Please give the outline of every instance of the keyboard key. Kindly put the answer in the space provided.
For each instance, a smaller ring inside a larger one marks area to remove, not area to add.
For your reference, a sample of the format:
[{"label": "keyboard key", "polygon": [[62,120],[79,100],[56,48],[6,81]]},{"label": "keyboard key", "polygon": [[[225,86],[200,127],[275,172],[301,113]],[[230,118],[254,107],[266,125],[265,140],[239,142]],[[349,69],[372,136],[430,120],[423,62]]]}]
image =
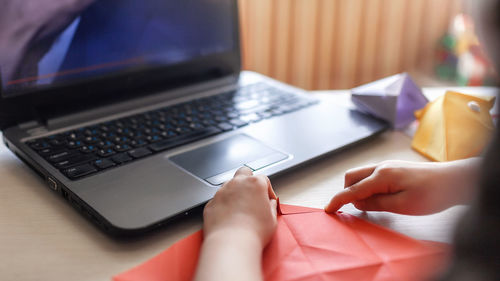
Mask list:
[{"label": "keyboard key", "polygon": [[193,123],[189,124],[189,127],[193,130],[199,130],[204,128],[205,126],[199,123]]},{"label": "keyboard key", "polygon": [[49,160],[49,161],[54,163],[62,161],[79,154],[79,153],[74,151],[66,150],[67,151],[62,151],[51,155],[46,158]]},{"label": "keyboard key", "polygon": [[96,167],[102,170],[105,169],[115,166],[115,163],[112,161],[108,159],[97,159],[99,160],[95,160],[93,163]]},{"label": "keyboard key", "polygon": [[115,137],[116,137],[116,133],[115,133],[112,131],[109,131],[101,133],[100,137],[104,139],[111,139]]},{"label": "keyboard key", "polygon": [[42,156],[55,154],[65,150],[64,148],[56,147],[47,147],[49,148],[45,148],[38,151],[39,154],[42,155]]},{"label": "keyboard key", "polygon": [[70,135],[68,137],[69,140],[72,141],[80,140],[84,138],[84,135],[82,133],[76,132],[72,132],[74,133],[70,133]]},{"label": "keyboard key", "polygon": [[99,142],[99,139],[95,136],[88,136],[84,138],[84,142],[88,144],[94,144]]},{"label": "keyboard key", "polygon": [[111,140],[115,143],[118,144],[124,144],[129,142],[131,140],[127,137],[123,136],[121,137],[115,137]]},{"label": "keyboard key", "polygon": [[234,118],[238,118],[239,116],[240,115],[236,112],[228,112],[227,116],[232,119]]},{"label": "keyboard key", "polygon": [[153,144],[149,146],[150,149],[156,152],[168,149],[184,144],[198,140],[221,132],[221,130],[213,127],[208,128],[185,135],[170,139],[161,141]]},{"label": "keyboard key", "polygon": [[283,114],[283,113],[284,112],[279,109],[273,109],[269,111],[272,115],[273,116],[277,116]]},{"label": "keyboard key", "polygon": [[84,135],[89,136],[96,136],[100,133],[98,129],[96,128],[89,128],[84,131]]},{"label": "keyboard key", "polygon": [[66,174],[69,178],[74,179],[81,177],[97,172],[97,169],[91,165],[89,164],[86,164],[82,165],[66,169],[63,173]]},{"label": "keyboard key", "polygon": [[85,144],[82,141],[78,140],[76,141],[70,141],[67,143],[67,147],[70,148],[78,148],[83,146]]},{"label": "keyboard key", "polygon": [[94,145],[87,145],[80,148],[81,153],[82,152],[85,153],[89,153],[97,151],[97,147]]},{"label": "keyboard key", "polygon": [[37,141],[28,143],[30,146],[30,147],[36,150],[41,150],[47,148],[51,147],[50,146],[47,142],[41,141]]},{"label": "keyboard key", "polygon": [[257,122],[261,120],[261,117],[258,115],[254,113],[252,114],[241,116],[241,120],[243,120],[245,122]]},{"label": "keyboard key", "polygon": [[228,131],[233,129],[233,125],[232,125],[228,123],[220,123],[219,125],[218,123],[218,128],[219,128],[224,131]]},{"label": "keyboard key", "polygon": [[165,131],[161,133],[161,136],[164,138],[171,138],[177,136],[177,133],[171,130],[167,130],[169,131]]},{"label": "keyboard key", "polygon": [[130,145],[126,144],[122,144],[120,145],[116,145],[114,148],[115,151],[120,152],[124,152],[129,150],[133,148]]},{"label": "keyboard key", "polygon": [[259,113],[259,116],[263,119],[267,119],[273,116],[272,115],[270,112],[261,112],[263,113]]},{"label": "keyboard key", "polygon": [[129,154],[124,153],[120,153],[110,158],[116,163],[119,164],[121,164],[132,160],[133,158],[128,155]]},{"label": "keyboard key", "polygon": [[162,140],[162,138],[158,135],[153,135],[152,136],[148,136],[147,135],[146,140],[151,143],[157,142]]},{"label": "keyboard key", "polygon": [[63,139],[53,139],[49,141],[50,145],[53,146],[57,147],[58,146],[63,146],[67,144],[67,141]]},{"label": "keyboard key", "polygon": [[224,122],[228,120],[229,119],[225,116],[216,116],[215,119],[215,121],[220,122]]},{"label": "keyboard key", "polygon": [[105,149],[99,149],[97,152],[98,155],[102,157],[107,157],[112,155],[116,153],[115,152],[113,149],[109,148]]},{"label": "keyboard key", "polygon": [[256,107],[260,105],[258,101],[256,100],[247,100],[249,101],[245,101],[236,105],[236,108],[239,110],[247,110]]},{"label": "keyboard key", "polygon": [[110,148],[114,146],[114,143],[108,140],[104,141],[100,141],[97,145],[99,148],[103,149]]},{"label": "keyboard key", "polygon": [[247,115],[249,114],[263,112],[269,110],[274,106],[270,105],[263,105],[258,107],[257,107],[247,110],[243,110],[239,111],[239,114],[242,115]]},{"label": "keyboard key", "polygon": [[242,127],[248,124],[248,123],[240,119],[232,119],[228,122],[231,124],[237,127]]},{"label": "keyboard key", "polygon": [[76,155],[72,157],[66,159],[55,164],[56,167],[60,169],[64,169],[73,166],[93,161],[98,158],[94,155],[90,154],[79,154],[81,155]]},{"label": "keyboard key", "polygon": [[151,150],[148,149],[148,148],[142,147],[144,148],[140,148],[129,151],[128,153],[131,157],[136,158],[141,158],[146,156],[152,154]]},{"label": "keyboard key", "polygon": [[208,120],[203,120],[201,123],[206,126],[212,126],[217,124],[217,122],[211,119],[206,119]]},{"label": "keyboard key", "polygon": [[190,132],[192,131],[189,128],[185,127],[179,127],[175,129],[175,132],[180,135],[184,135],[189,133]]},{"label": "keyboard key", "polygon": [[137,139],[139,140],[132,140],[130,144],[134,147],[140,147],[148,145],[148,142],[142,139]]}]

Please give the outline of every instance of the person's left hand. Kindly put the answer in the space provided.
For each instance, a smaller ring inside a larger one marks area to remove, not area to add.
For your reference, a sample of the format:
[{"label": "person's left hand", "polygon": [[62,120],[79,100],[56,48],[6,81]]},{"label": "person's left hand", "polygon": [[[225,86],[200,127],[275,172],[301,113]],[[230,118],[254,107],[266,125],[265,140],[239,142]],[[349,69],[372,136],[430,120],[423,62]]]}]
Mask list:
[{"label": "person's left hand", "polygon": [[232,231],[238,231],[246,233],[260,241],[262,249],[267,245],[275,230],[277,223],[277,207],[276,196],[269,180],[266,176],[260,175],[254,175],[249,168],[243,167],[236,172],[234,178],[223,185],[218,191],[214,197],[206,206],[204,210],[204,233],[205,239],[212,236],[220,234],[223,236]]},{"label": "person's left hand", "polygon": [[352,203],[357,209],[365,211],[386,211],[409,215],[426,215],[439,212],[457,204],[465,204],[472,198],[477,181],[480,162],[480,158],[470,158],[468,159],[437,163],[425,163],[401,161],[386,161],[379,164],[352,169],[346,172],[344,190],[336,194],[324,210],[329,213],[334,213],[345,204]]}]

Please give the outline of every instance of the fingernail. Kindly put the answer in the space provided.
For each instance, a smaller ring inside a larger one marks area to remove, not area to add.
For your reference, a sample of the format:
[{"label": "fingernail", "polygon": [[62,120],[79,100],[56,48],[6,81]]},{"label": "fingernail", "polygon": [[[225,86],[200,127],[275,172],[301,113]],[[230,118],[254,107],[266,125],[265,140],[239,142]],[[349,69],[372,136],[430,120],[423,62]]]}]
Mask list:
[{"label": "fingernail", "polygon": [[334,208],[329,205],[328,205],[324,208],[325,210],[325,212],[329,213],[333,213],[337,211],[338,209],[339,208]]},{"label": "fingernail", "polygon": [[272,190],[273,196],[274,194],[274,199],[277,199],[278,198],[275,192],[273,191],[275,190]]}]

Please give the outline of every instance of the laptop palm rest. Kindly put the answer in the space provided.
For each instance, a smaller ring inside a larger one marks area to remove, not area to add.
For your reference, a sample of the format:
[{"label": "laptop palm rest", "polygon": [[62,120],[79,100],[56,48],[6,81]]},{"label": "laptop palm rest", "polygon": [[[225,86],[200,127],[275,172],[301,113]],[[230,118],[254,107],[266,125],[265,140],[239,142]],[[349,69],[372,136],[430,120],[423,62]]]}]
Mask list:
[{"label": "laptop palm rest", "polygon": [[217,142],[189,151],[173,156],[169,158],[172,162],[200,178],[213,185],[219,185],[232,178],[237,169],[245,165],[255,171],[256,171],[289,158],[289,155],[280,152],[244,134],[239,134]]}]

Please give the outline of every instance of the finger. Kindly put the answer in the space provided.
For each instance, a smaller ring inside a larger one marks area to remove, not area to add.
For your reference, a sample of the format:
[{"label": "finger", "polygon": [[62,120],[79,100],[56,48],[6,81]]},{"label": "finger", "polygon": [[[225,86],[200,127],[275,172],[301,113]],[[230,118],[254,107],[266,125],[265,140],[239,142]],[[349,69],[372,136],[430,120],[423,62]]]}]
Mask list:
[{"label": "finger", "polygon": [[207,215],[208,210],[211,208],[212,208],[213,204],[213,199],[209,201],[208,202],[204,207],[203,212],[203,216],[206,217]]},{"label": "finger", "polygon": [[247,176],[251,176],[253,175],[253,171],[249,168],[245,166],[244,166],[240,168],[235,172],[234,178],[235,177],[241,175]]},{"label": "finger", "polygon": [[277,216],[277,200],[273,199],[270,200],[270,205],[271,211],[273,218],[276,218]]},{"label": "finger", "polygon": [[375,195],[360,201],[356,201],[353,203],[356,208],[363,211],[386,211],[390,212],[401,213],[403,207],[405,207],[403,203],[404,197],[405,196],[403,192],[398,193],[385,195],[386,194]]},{"label": "finger", "polygon": [[345,177],[344,188],[352,186],[352,185],[357,183],[363,179],[369,177],[373,173],[376,168],[376,165],[371,165],[369,166],[361,167],[348,170],[345,174]]},{"label": "finger", "polygon": [[355,201],[359,201],[367,198],[375,194],[381,193],[384,188],[377,178],[373,176],[370,176],[351,186],[343,190],[338,193],[333,197],[328,205],[325,209],[326,213],[331,213],[335,212],[339,209],[344,205]]},{"label": "finger", "polygon": [[270,179],[266,176],[262,175],[259,176],[263,178],[266,180],[268,189],[268,195],[270,199],[272,199],[276,200],[277,198],[277,196],[273,189]]},{"label": "finger", "polygon": [[205,209],[206,208],[208,207],[208,208],[214,204],[213,201],[213,199],[209,200],[205,205]]}]

